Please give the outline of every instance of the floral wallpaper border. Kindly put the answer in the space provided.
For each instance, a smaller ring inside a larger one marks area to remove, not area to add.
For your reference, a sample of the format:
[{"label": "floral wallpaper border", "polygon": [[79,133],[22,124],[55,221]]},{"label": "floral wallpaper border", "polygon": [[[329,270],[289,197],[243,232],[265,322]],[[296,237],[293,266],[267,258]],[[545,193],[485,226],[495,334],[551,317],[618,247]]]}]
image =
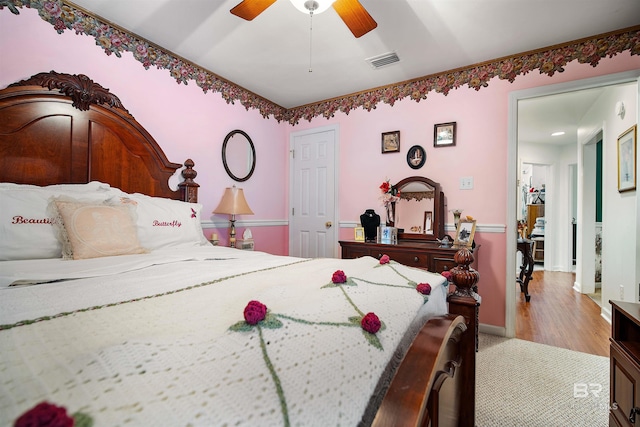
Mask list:
[{"label": "floral wallpaper border", "polygon": [[121,57],[122,52],[130,52],[147,69],[152,66],[169,71],[171,76],[179,83],[188,84],[191,80],[205,92],[219,93],[226,102],[232,104],[238,102],[247,109],[257,109],[264,118],[271,116],[279,122],[285,121],[293,125],[304,119],[310,122],[314,117],[332,118],[338,111],[346,114],[360,107],[370,112],[381,102],[391,105],[408,97],[418,102],[427,98],[428,94],[433,91],[446,95],[452,90],[466,85],[477,90],[488,86],[488,81],[495,77],[513,82],[517,76],[538,70],[542,74],[552,76],[557,72],[563,72],[565,65],[574,60],[596,67],[600,60],[627,51],[632,55],[640,55],[640,26],[633,27],[541,49],[536,50],[394,84],[288,109],[280,106],[154,44],[111,23],[103,22],[88,12],[70,3],[60,0],[0,0],[0,10],[7,8],[14,14],[19,14],[19,8],[32,8],[37,10],[42,19],[52,24],[58,33],[70,30],[93,37],[106,54]]}]

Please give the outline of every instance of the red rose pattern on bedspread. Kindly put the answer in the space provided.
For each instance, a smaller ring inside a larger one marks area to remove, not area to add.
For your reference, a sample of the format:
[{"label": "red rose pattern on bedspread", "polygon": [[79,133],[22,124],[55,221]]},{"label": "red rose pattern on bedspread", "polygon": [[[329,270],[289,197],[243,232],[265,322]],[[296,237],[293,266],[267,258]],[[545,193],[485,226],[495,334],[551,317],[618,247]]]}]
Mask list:
[{"label": "red rose pattern on bedspread", "polygon": [[257,330],[264,361],[270,373],[276,388],[280,402],[283,419],[283,425],[290,425],[287,403],[282,385],[267,351],[267,344],[263,338],[262,328],[275,329],[283,326],[281,319],[309,325],[317,325],[341,327],[360,327],[367,341],[376,348],[382,350],[382,345],[376,334],[385,330],[385,325],[374,312],[363,313],[349,296],[345,287],[359,286],[357,282],[370,285],[394,287],[404,289],[414,289],[424,297],[424,303],[428,302],[428,296],[431,292],[431,285],[427,283],[416,284],[401,273],[393,266],[394,262],[385,254],[374,268],[381,267],[391,268],[397,274],[407,280],[407,285],[396,285],[385,283],[378,283],[359,278],[347,276],[343,270],[336,270],[332,275],[331,282],[321,288],[339,288],[348,302],[359,315],[349,317],[347,322],[323,322],[311,321],[269,311],[266,305],[261,302],[253,300],[248,303],[244,310],[244,320],[232,325],[229,330],[239,332],[250,332]]}]

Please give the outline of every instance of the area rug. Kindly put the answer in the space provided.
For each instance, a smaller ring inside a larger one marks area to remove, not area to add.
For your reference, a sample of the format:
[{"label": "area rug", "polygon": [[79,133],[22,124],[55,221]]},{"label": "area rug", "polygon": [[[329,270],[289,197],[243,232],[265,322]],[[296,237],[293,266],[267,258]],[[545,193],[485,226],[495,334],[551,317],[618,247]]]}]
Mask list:
[{"label": "area rug", "polygon": [[608,425],[609,398],[609,358],[554,347],[517,339],[511,339],[480,333],[477,360],[476,407],[476,427],[560,427],[573,426],[596,427]]}]

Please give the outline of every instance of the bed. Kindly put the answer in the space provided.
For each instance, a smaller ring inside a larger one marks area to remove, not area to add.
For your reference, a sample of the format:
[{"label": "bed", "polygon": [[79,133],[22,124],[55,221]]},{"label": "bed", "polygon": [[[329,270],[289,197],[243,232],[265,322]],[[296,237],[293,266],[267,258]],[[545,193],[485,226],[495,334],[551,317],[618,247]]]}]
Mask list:
[{"label": "bed", "polygon": [[[194,162],[171,163],[153,138],[124,107],[116,95],[84,75],[61,74],[50,71],[16,83],[0,91],[0,194],[2,198],[0,260],[0,424],[5,425],[38,417],[73,417],[80,426],[89,419],[96,425],[222,425],[245,424],[274,425],[474,425],[475,381],[479,296],[472,290],[480,276],[468,266],[474,258],[464,248],[455,255],[458,266],[445,275],[408,267],[386,259],[300,259],[209,245],[202,233]],[[168,181],[178,171],[182,178],[177,190],[169,188]]]}]

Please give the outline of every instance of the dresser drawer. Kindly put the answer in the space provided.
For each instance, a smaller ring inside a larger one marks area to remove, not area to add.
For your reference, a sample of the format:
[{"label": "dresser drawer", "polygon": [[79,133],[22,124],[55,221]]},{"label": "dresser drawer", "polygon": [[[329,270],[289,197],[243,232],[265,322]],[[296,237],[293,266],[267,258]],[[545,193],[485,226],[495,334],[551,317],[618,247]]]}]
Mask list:
[{"label": "dresser drawer", "polygon": [[403,251],[390,251],[386,253],[393,260],[402,264],[413,267],[428,268],[429,264],[429,255],[423,252]]}]

